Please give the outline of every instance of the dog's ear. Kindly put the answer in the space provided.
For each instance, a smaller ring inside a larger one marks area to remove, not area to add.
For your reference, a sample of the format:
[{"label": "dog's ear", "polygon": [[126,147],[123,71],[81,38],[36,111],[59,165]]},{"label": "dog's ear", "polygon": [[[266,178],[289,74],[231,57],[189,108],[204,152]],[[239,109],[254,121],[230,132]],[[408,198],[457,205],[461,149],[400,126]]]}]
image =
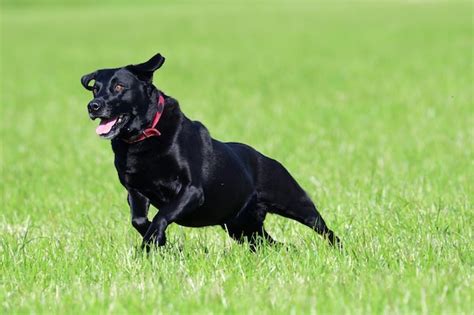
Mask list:
[{"label": "dog's ear", "polygon": [[141,80],[151,83],[153,77],[153,73],[162,66],[165,60],[165,59],[161,54],[157,54],[147,61],[143,63],[134,65],[127,66],[126,68],[133,73]]},{"label": "dog's ear", "polygon": [[81,82],[85,89],[92,91],[93,89],[93,87],[91,86],[89,86],[90,81],[94,80],[97,74],[97,71],[90,73],[83,76],[82,75]]}]

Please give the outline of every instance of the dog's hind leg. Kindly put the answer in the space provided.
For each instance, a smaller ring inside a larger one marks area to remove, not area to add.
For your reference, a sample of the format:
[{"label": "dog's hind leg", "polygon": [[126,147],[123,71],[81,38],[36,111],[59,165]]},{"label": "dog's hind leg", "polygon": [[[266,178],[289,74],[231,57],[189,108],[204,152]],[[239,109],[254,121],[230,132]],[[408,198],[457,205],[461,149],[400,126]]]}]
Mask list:
[{"label": "dog's hind leg", "polygon": [[127,198],[131,213],[131,222],[133,226],[143,237],[146,233],[151,223],[148,219],[147,215],[150,203],[148,199],[137,191],[132,189],[128,190],[128,198]]},{"label": "dog's hind leg", "polygon": [[295,202],[294,204],[287,208],[280,207],[279,205],[274,205],[271,212],[297,221],[309,227],[328,240],[331,245],[338,247],[342,247],[340,240],[334,233],[331,229],[329,229],[324,220],[314,205],[308,197],[305,198],[309,199],[302,202]]},{"label": "dog's hind leg", "polygon": [[264,229],[263,224],[257,228],[251,229],[247,226],[245,226],[231,222],[223,225],[222,226],[231,237],[236,241],[241,244],[248,240],[250,249],[255,252],[260,244],[266,243],[270,245],[277,245],[282,244],[274,240]]},{"label": "dog's hind leg", "polygon": [[266,215],[266,211],[262,204],[257,204],[255,197],[236,217],[223,224],[222,226],[231,237],[238,242],[243,243],[246,239],[249,243],[250,249],[254,251],[257,249],[258,245],[264,242],[271,245],[281,244],[272,238],[264,228],[263,223]]},{"label": "dog's hind leg", "polygon": [[328,227],[314,204],[306,193],[293,178],[289,173],[279,162],[268,158],[261,161],[260,165],[261,169],[258,185],[259,192],[258,197],[267,207],[269,213],[274,213],[297,221],[311,228],[328,240],[331,245],[341,247],[341,243],[338,237]]}]

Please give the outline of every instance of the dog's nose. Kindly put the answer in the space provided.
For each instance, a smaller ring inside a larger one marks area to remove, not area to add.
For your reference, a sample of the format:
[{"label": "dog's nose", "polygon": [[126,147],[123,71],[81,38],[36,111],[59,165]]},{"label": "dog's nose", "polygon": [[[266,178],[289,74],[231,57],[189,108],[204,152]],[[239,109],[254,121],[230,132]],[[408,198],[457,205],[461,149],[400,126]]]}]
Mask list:
[{"label": "dog's nose", "polygon": [[101,106],[98,101],[93,101],[88,104],[88,109],[90,113],[97,112],[101,107]]}]

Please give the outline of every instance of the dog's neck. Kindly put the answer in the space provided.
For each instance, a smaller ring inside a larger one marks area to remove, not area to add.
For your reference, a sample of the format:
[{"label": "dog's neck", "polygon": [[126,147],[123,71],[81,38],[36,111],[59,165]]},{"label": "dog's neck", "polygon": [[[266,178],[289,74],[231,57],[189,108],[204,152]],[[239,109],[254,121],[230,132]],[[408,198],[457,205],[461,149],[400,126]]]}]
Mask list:
[{"label": "dog's neck", "polygon": [[[147,127],[143,128],[136,136],[122,138],[123,141],[130,144],[142,141],[149,137],[160,136],[161,134],[157,126],[159,122],[164,111],[165,101],[166,103],[164,94],[157,90],[152,97],[151,104],[148,109],[146,116],[151,122],[145,122]],[[151,120],[150,117],[154,117]]]},{"label": "dog's neck", "polygon": [[179,129],[182,121],[185,117],[180,108],[179,104],[176,99],[167,95],[162,91],[155,88],[152,93],[150,99],[150,103],[146,111],[144,124],[139,132],[129,133],[123,135],[112,140],[112,145],[114,148],[114,143],[120,146],[124,145],[126,146],[133,145],[133,143],[148,143],[147,138],[137,142],[130,141],[128,142],[123,139],[129,139],[133,140],[140,135],[143,131],[151,126],[159,109],[158,102],[160,96],[163,98],[164,102],[160,119],[159,120],[155,127],[161,135],[150,137],[154,139],[158,139],[161,144],[160,147],[169,142],[174,136],[177,129]]}]

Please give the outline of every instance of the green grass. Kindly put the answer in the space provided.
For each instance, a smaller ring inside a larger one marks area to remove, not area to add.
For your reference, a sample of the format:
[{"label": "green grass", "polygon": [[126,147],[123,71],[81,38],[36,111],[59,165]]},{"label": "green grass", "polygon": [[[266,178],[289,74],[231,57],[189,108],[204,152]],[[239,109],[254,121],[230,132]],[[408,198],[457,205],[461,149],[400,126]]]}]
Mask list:
[{"label": "green grass", "polygon": [[[226,313],[241,314],[376,313],[473,314],[473,136],[473,3],[424,1],[356,2],[245,2],[237,4],[169,2],[159,5],[150,4],[60,5],[5,1],[1,18],[1,129],[0,313],[142,313]],[[131,226],[125,192],[117,180],[110,144],[94,135],[96,123],[89,120],[85,108],[91,95],[80,87],[79,76],[96,69],[143,61],[158,51],[168,59],[155,78],[156,85],[179,100],[186,115],[203,122],[216,139],[242,141],[281,161],[315,200],[328,224],[344,240],[345,253],[334,251],[308,229],[292,221],[269,215],[267,229],[278,240],[295,245],[287,250],[265,247],[255,254],[232,242],[220,228],[192,229],[171,225],[166,248],[146,258],[137,249],[141,239]]]}]

